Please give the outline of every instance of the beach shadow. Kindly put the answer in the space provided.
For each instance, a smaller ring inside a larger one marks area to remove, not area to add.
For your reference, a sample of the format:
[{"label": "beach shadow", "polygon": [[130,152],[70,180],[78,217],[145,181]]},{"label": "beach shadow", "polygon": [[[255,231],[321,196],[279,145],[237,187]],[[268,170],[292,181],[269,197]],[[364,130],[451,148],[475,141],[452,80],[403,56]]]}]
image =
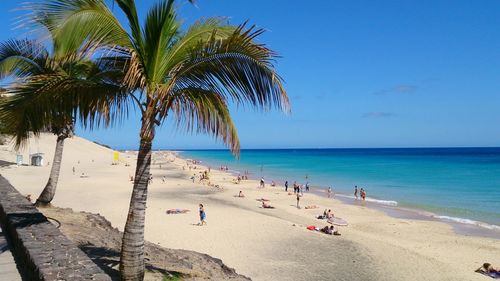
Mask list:
[{"label": "beach shadow", "polygon": [[[98,247],[91,244],[87,244],[85,245],[79,245],[80,249],[87,254],[87,256],[113,280],[120,281],[120,276],[118,268],[120,258],[120,252],[110,248],[102,247]],[[178,272],[166,270],[148,263],[148,259],[146,257],[146,270],[153,272],[158,272],[163,275],[170,276],[178,276],[182,275]]]},{"label": "beach shadow", "polygon": [[16,163],[2,160],[0,160],[0,167],[7,167],[12,165],[16,165]]},{"label": "beach shadow", "polygon": [[92,261],[108,275],[110,276],[112,280],[120,280],[119,270],[113,267],[119,266],[120,253],[117,251],[109,248],[101,247],[97,247],[93,245],[90,244],[86,245],[79,245],[80,249],[87,254]]},{"label": "beach shadow", "polygon": [[[38,224],[42,224],[44,223],[51,224],[47,219],[42,213],[33,213],[33,212],[31,205],[27,205],[26,208],[27,210],[32,212],[32,213],[26,212],[28,213],[13,213],[7,214],[7,216],[11,222],[12,223],[12,227],[19,228],[23,228]],[[22,206],[18,207],[22,209]]]}]

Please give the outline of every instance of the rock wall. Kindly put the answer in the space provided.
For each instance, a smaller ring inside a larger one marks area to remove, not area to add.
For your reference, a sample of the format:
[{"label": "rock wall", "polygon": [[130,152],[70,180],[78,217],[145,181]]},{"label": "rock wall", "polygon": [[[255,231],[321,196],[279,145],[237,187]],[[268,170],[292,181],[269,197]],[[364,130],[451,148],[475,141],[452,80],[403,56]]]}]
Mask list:
[{"label": "rock wall", "polygon": [[0,224],[7,238],[19,269],[25,280],[53,281],[58,280],[88,280],[109,281],[112,279],[107,275],[81,250],[71,241],[54,225],[12,186],[4,177],[0,176]]}]

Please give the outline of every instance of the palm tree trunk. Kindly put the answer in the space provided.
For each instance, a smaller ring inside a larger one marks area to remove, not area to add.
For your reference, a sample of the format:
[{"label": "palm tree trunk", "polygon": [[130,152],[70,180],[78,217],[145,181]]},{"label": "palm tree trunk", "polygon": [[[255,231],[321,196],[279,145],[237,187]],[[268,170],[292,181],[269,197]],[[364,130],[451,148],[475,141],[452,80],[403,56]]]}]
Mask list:
[{"label": "palm tree trunk", "polygon": [[57,185],[61,166],[62,155],[63,155],[64,142],[67,137],[66,135],[59,135],[57,138],[56,147],[50,174],[48,181],[45,187],[40,195],[36,201],[35,206],[49,206],[55,195]]},{"label": "palm tree trunk", "polygon": [[121,280],[134,281],[143,280],[145,267],[144,260],[144,226],[146,206],[148,184],[150,177],[150,170],[152,151],[152,143],[154,136],[154,123],[151,118],[143,118],[141,130],[141,139],[136,168],[133,190],[130,202],[129,210],[122,241],[120,265],[120,270]]}]

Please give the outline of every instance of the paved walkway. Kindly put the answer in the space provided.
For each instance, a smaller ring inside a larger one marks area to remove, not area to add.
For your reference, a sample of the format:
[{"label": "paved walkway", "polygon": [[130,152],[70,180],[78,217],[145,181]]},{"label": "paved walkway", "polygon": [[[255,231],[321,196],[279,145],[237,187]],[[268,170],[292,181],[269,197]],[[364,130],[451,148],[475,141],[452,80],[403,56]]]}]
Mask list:
[{"label": "paved walkway", "polygon": [[18,271],[13,257],[10,251],[6,240],[2,232],[2,230],[0,227],[0,272],[1,280],[8,281],[22,281],[21,277]]}]

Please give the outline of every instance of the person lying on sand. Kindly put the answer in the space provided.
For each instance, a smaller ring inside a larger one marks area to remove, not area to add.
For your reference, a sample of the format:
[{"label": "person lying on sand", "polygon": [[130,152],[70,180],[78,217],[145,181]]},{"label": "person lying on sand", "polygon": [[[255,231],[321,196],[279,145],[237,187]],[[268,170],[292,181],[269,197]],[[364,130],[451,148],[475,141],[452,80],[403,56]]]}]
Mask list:
[{"label": "person lying on sand", "polygon": [[275,208],[267,203],[265,202],[267,201],[262,201],[262,208],[268,208],[273,209]]},{"label": "person lying on sand", "polygon": [[337,231],[339,230],[335,230],[333,225],[329,226],[326,226],[320,230],[322,232],[329,235],[339,235],[341,234]]},{"label": "person lying on sand", "polygon": [[245,197],[245,196],[241,190],[240,189],[238,196],[239,197]]},{"label": "person lying on sand", "polygon": [[318,219],[327,219],[327,209],[325,209],[322,215],[319,215],[315,217]]},{"label": "person lying on sand", "polygon": [[490,263],[484,263],[482,268],[481,268],[484,272],[489,273],[500,273],[500,269],[498,268],[493,267]]},{"label": "person lying on sand", "polygon": [[166,214],[181,214],[189,212],[191,210],[185,209],[180,209],[176,208],[178,209],[170,209],[166,210]]},{"label": "person lying on sand", "polygon": [[316,205],[307,205],[303,208],[308,209],[315,209],[320,208]]}]

